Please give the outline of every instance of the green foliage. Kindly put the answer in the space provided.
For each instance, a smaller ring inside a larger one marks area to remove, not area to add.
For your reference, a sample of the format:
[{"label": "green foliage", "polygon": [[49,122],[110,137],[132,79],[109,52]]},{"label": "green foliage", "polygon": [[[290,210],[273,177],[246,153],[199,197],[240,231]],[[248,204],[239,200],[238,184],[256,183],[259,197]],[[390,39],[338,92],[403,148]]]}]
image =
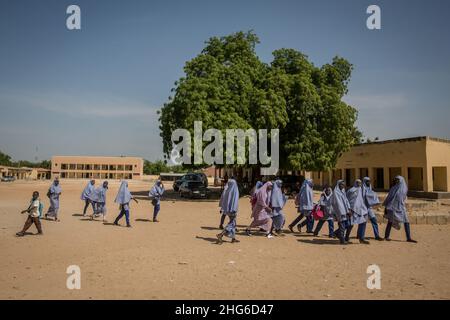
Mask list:
[{"label": "green foliage", "polygon": [[324,170],[334,167],[339,156],[362,138],[362,134],[356,128],[357,111],[342,101],[342,97],[346,94],[353,66],[343,58],[335,57],[331,63],[318,68],[309,61],[307,56],[293,49],[281,49],[273,52],[273,60],[270,66],[260,61],[255,51],[255,47],[259,40],[253,32],[240,32],[223,37],[214,37],[208,40],[201,53],[184,65],[185,76],[178,80],[172,90],[176,94],[163,107],[160,112],[160,127],[165,156],[169,155],[172,148],[171,135],[173,130],[180,128],[188,129],[193,137],[194,121],[202,120],[204,129],[213,128],[220,129],[225,137],[225,129],[280,129],[280,160],[283,168],[312,170]]},{"label": "green foliage", "polygon": [[0,151],[0,165],[9,166],[11,165],[11,157],[9,155],[5,154],[4,153]]},{"label": "green foliage", "polygon": [[45,160],[41,162],[36,162],[38,163],[27,161],[22,160],[16,161],[12,161],[10,156],[0,151],[0,165],[16,167],[40,168],[50,169],[51,167],[51,162],[47,160]]},{"label": "green foliage", "polygon": [[143,170],[144,174],[149,175],[154,175],[162,173],[170,173],[168,172],[181,173],[186,171],[181,167],[183,166],[169,166],[163,161],[159,160],[155,162],[151,162],[147,160],[144,160],[144,166]]}]

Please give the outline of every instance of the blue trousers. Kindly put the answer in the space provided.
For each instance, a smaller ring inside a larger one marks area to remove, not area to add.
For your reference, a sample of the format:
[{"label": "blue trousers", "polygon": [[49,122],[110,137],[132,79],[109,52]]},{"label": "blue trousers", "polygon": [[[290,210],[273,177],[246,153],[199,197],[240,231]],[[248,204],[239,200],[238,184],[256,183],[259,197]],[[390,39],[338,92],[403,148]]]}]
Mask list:
[{"label": "blue trousers", "polygon": [[153,218],[154,220],[156,219],[158,214],[160,210],[160,205],[159,203],[154,206]]},{"label": "blue trousers", "polygon": [[344,221],[338,221],[338,228],[335,233],[335,234],[339,239],[341,244],[344,244],[346,240],[347,241],[348,241],[346,233],[346,230],[348,235],[349,235],[349,228],[351,232],[352,227],[349,221],[347,220]]},{"label": "blue trousers", "polygon": [[365,240],[365,234],[367,223],[363,223],[358,225],[357,234],[357,238],[361,240]]},{"label": "blue trousers", "polygon": [[125,215],[127,225],[130,225],[129,216],[129,210],[126,210],[122,209],[120,213],[115,220],[116,225],[117,224],[121,218]]},{"label": "blue trousers", "polygon": [[314,234],[317,235],[319,235],[318,234],[325,223],[325,221],[329,222],[328,223],[329,235],[329,237],[333,237],[334,233],[334,222],[333,220],[320,220],[317,225],[314,231]]},{"label": "blue trousers", "polygon": [[87,215],[86,214],[87,209],[91,203],[93,210],[94,214],[95,213],[95,209],[94,202],[88,199],[86,199],[85,202],[85,206],[83,211],[83,215]]},{"label": "blue trousers", "polygon": [[[374,235],[376,239],[380,238],[378,224],[376,217],[372,217],[371,219],[370,217],[370,221],[373,229]],[[358,236],[359,234],[359,229],[362,228],[362,225],[359,225],[358,228]],[[365,230],[365,225],[364,228]]]},{"label": "blue trousers", "polygon": [[[410,225],[409,223],[404,223],[404,226],[407,240],[411,240],[411,236]],[[386,239],[390,239],[390,234],[392,226],[392,222],[388,222],[386,228],[385,233],[385,237]]]},{"label": "blue trousers", "polygon": [[[312,214],[310,214],[308,218],[307,216],[300,224],[300,227],[307,226],[307,232],[312,232],[313,230],[314,224],[314,220],[312,216]],[[299,216],[290,224],[290,227],[292,227],[298,224],[305,215],[304,212],[301,212]]]}]

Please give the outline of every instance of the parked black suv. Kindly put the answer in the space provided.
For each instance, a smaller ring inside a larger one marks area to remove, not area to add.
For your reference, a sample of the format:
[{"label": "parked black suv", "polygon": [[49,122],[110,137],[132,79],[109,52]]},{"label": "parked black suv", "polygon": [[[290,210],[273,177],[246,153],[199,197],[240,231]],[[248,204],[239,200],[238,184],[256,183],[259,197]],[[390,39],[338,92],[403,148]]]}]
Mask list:
[{"label": "parked black suv", "polygon": [[181,184],[185,181],[197,181],[202,183],[205,188],[208,187],[208,180],[205,174],[203,173],[188,173],[184,175],[179,179],[174,181],[173,186],[173,190],[177,192],[179,191],[179,188]]},{"label": "parked black suv", "polygon": [[180,197],[197,198],[208,198],[209,196],[209,189],[205,187],[203,182],[201,181],[190,181],[186,180],[188,181],[183,181],[179,187],[179,191]]}]

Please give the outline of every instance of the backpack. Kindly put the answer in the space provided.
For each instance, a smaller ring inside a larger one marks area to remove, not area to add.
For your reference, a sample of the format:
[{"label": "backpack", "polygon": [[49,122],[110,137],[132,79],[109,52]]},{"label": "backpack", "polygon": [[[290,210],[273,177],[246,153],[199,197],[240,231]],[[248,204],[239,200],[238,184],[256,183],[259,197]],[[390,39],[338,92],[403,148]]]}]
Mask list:
[{"label": "backpack", "polygon": [[313,209],[313,216],[314,220],[322,220],[324,217],[324,213],[321,209],[321,208],[319,204],[316,204]]},{"label": "backpack", "polygon": [[44,205],[40,200],[39,203],[39,209],[38,207],[39,214],[39,218],[42,218],[44,209]]}]

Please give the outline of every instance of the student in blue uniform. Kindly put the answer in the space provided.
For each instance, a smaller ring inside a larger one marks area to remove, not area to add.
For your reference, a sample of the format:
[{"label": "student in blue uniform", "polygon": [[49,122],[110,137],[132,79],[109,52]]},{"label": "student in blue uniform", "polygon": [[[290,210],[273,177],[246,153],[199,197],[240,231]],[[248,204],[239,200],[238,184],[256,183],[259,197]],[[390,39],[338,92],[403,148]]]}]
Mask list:
[{"label": "student in blue uniform", "polygon": [[335,232],[336,237],[338,237],[341,244],[345,244],[348,242],[345,237],[345,233],[349,225],[350,204],[347,198],[345,188],[345,180],[338,180],[334,189],[333,194],[331,200],[332,212],[334,217],[338,224],[338,228]]},{"label": "student in blue uniform", "polygon": [[319,233],[325,222],[328,222],[329,237],[332,238],[334,237],[334,219],[332,213],[331,200],[333,193],[332,194],[332,189],[330,187],[326,187],[323,191],[320,198],[319,203],[321,209],[324,214],[324,217],[318,223],[314,231],[314,236],[318,236]]},{"label": "student in blue uniform", "polygon": [[131,227],[130,220],[130,209],[129,204],[131,200],[134,200],[137,204],[138,202],[131,194],[128,188],[128,182],[124,180],[121,183],[119,190],[115,199],[115,203],[119,204],[120,213],[119,214],[116,218],[114,222],[114,225],[118,226],[119,224],[118,223],[121,218],[125,215],[127,227]]},{"label": "student in blue uniform", "polygon": [[58,178],[55,178],[47,193],[47,197],[49,198],[50,204],[49,208],[46,214],[45,215],[45,219],[53,218],[55,222],[56,221],[61,221],[58,219],[59,205],[60,207],[59,198],[62,192],[62,189]]},{"label": "student in blue uniform", "polygon": [[[371,181],[369,177],[364,177],[363,180],[362,191],[363,189],[363,197],[365,201],[366,206],[368,210],[369,219],[371,223],[376,241],[382,241],[384,240],[379,234],[378,222],[375,213],[373,209],[376,206],[380,204],[380,202],[377,194],[372,188]],[[358,228],[362,227],[360,225]]]},{"label": "student in blue uniform", "polygon": [[94,199],[95,195],[95,180],[90,180],[84,189],[81,195],[81,200],[85,201],[85,205],[83,211],[83,216],[86,216],[86,212],[89,205],[92,205],[93,212],[95,213]]},{"label": "student in blue uniform", "polygon": [[357,237],[360,243],[365,244],[370,244],[365,238],[365,231],[368,218],[368,210],[365,204],[362,188],[362,181],[358,178],[354,183],[353,187],[347,191],[347,198],[349,202],[350,206],[351,213],[350,218],[350,225],[347,229],[345,239],[348,243],[350,236],[351,232],[354,225],[358,225]]},{"label": "student in blue uniform", "polygon": [[222,199],[221,204],[221,211],[229,217],[229,222],[222,232],[217,235],[217,243],[222,245],[223,241],[223,236],[226,236],[230,238],[232,243],[240,242],[236,238],[236,221],[238,212],[239,192],[237,183],[235,179],[229,179],[227,183],[227,187]]},{"label": "student in blue uniform", "polygon": [[273,210],[268,214],[272,219],[272,227],[271,234],[278,235],[282,235],[282,229],[285,223],[285,215],[282,211],[287,201],[287,196],[283,193],[282,186],[282,180],[277,180],[273,183],[273,187],[271,195],[271,201],[270,205]]},{"label": "student in blue uniform", "polygon": [[102,185],[96,189],[95,188],[94,197],[95,201],[94,202],[95,212],[91,217],[91,221],[95,217],[102,216],[102,221],[105,222],[106,220],[106,195],[108,188],[108,181],[104,181]]},{"label": "student in blue uniform", "polygon": [[[295,232],[293,230],[293,226],[297,225],[298,231],[301,232],[301,228],[306,225],[307,227],[307,233],[313,233],[314,221],[312,215],[313,205],[314,207],[313,198],[313,179],[305,179],[296,198],[296,204],[298,207],[298,211],[300,214],[288,227],[291,232]],[[299,222],[304,218],[306,219],[300,223]]]},{"label": "student in blue uniform", "polygon": [[407,241],[413,243],[417,243],[417,241],[412,239],[411,236],[410,225],[406,208],[405,203],[407,196],[408,189],[405,180],[402,176],[397,176],[394,180],[394,184],[391,188],[383,204],[385,207],[385,217],[388,221],[385,232],[385,241],[391,241],[390,236],[391,228],[393,227],[398,230],[400,230],[402,222],[404,224]]},{"label": "student in blue uniform", "polygon": [[149,193],[149,196],[152,200],[152,205],[154,206],[153,217],[153,222],[159,222],[157,219],[158,214],[160,210],[160,204],[161,198],[165,190],[163,183],[159,180],[157,180],[155,184],[152,188]]}]

